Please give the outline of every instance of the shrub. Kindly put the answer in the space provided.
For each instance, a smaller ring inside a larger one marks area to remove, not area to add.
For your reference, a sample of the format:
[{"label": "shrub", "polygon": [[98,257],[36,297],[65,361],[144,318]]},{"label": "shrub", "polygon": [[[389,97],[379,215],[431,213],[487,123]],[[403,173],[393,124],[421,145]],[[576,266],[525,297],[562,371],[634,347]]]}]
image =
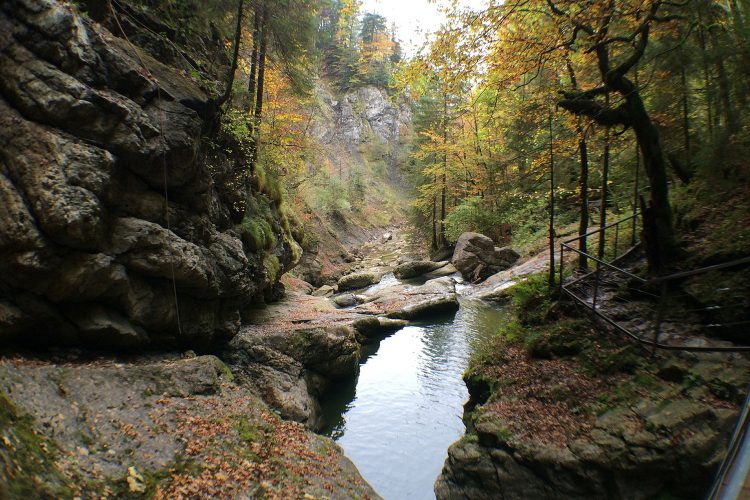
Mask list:
[{"label": "shrub", "polygon": [[449,240],[456,241],[462,233],[469,231],[485,234],[492,234],[494,229],[505,222],[500,215],[489,210],[478,197],[473,197],[466,200],[461,204],[452,210],[447,216],[445,222],[446,230],[446,234]]}]

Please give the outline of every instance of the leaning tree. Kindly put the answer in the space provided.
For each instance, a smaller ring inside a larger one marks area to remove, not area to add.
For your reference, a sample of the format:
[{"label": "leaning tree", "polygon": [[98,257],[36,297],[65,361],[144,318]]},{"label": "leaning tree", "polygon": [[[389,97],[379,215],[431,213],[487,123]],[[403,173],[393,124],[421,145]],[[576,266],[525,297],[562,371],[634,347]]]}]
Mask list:
[{"label": "leaning tree", "polygon": [[[609,0],[600,3],[580,2],[573,0],[546,0],[546,5],[564,32],[570,34],[565,43],[566,47],[581,53],[594,55],[598,72],[599,85],[587,90],[563,91],[559,106],[579,116],[587,116],[603,126],[620,126],[632,129],[642,152],[645,168],[650,184],[649,200],[644,209],[645,238],[650,268],[656,272],[677,255],[677,246],[668,194],[666,164],[658,132],[646,109],[639,87],[627,76],[644,57],[649,41],[649,35],[655,23],[673,22],[682,18],[679,14],[662,12],[668,9],[677,9],[679,5],[662,0]],[[620,95],[609,104],[605,96]]]}]

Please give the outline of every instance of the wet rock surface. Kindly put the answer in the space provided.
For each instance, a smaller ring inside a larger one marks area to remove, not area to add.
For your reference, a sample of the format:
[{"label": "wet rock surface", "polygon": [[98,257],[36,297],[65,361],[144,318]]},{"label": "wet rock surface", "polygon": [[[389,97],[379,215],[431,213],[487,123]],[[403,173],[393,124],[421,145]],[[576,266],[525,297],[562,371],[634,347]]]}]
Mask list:
[{"label": "wet rock surface", "polygon": [[345,291],[359,289],[378,283],[381,279],[381,275],[375,272],[358,272],[356,273],[348,274],[339,279],[338,284],[338,290]]},{"label": "wet rock surface", "polygon": [[396,278],[401,279],[408,279],[418,277],[436,270],[448,264],[447,262],[419,261],[414,261],[410,262],[406,262],[397,266],[393,271]]}]

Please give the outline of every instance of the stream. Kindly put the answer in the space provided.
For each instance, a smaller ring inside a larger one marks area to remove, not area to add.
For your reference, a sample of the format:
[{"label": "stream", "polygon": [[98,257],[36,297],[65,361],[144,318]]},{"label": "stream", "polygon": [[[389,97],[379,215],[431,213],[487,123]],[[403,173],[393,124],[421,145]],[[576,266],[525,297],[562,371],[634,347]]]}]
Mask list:
[{"label": "stream", "polygon": [[462,377],[475,343],[499,324],[502,310],[478,300],[463,298],[457,314],[434,318],[429,322],[413,323],[379,342],[366,347],[361,360],[359,378],[336,387],[323,403],[323,415],[327,425],[323,432],[337,441],[365,478],[385,500],[407,499],[434,499],[433,484],[440,473],[450,444],[462,436],[465,428],[462,421],[463,405],[469,396]]}]

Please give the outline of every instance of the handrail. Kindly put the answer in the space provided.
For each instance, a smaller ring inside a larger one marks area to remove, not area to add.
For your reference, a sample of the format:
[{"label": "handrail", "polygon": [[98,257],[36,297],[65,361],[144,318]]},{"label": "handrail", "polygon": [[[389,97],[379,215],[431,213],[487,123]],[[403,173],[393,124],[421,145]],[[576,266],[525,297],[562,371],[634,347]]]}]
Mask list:
[{"label": "handrail", "polygon": [[[750,422],[750,390],[749,390],[734,430],[727,446],[727,453],[716,474],[711,490],[707,496],[707,500],[716,500],[721,498],[734,499],[739,498],[739,491],[742,487],[747,475],[747,470],[736,470],[733,466],[736,462],[738,453],[743,452],[743,458],[740,465],[746,465],[748,453],[750,453],[750,439],[748,439],[747,427]],[[729,491],[724,493],[725,486]]]},{"label": "handrail", "polygon": [[645,279],[615,266],[609,263],[591,255],[591,254],[584,252],[572,247],[566,243],[561,243],[561,246],[563,246],[569,250],[579,254],[583,255],[597,263],[613,269],[633,279],[635,279],[643,283],[648,282]]},{"label": "handrail", "polygon": [[[702,352],[715,352],[719,353],[726,352],[750,352],[750,346],[688,346],[664,344],[654,340],[645,339],[637,335],[621,325],[608,316],[602,313],[600,309],[592,309],[593,313],[608,324],[642,345],[667,351]],[[574,293],[566,289],[565,292],[572,298],[585,307],[591,309],[587,301]]]},{"label": "handrail", "polygon": [[681,279],[713,271],[721,270],[745,264],[750,264],[750,255],[736,260],[692,270],[681,272],[661,277],[656,277],[648,281],[654,283],[658,283],[668,281]]},{"label": "handrail", "polygon": [[598,227],[598,228],[583,235],[578,235],[577,237],[566,240],[560,243],[569,244],[573,242],[593,235],[617,225],[621,224],[630,220],[637,216],[641,212],[637,211],[636,212],[626,217],[615,222],[609,224],[603,227]]},{"label": "handrail", "polygon": [[[655,349],[700,352],[750,352],[750,346],[736,345],[722,345],[695,346],[666,344],[658,341],[662,326],[665,322],[665,315],[670,289],[667,285],[668,281],[676,280],[708,272],[750,263],[750,256],[724,263],[656,278],[646,279],[613,264],[617,260],[626,255],[635,247],[631,245],[624,253],[618,254],[619,249],[618,245],[619,225],[638,217],[639,213],[635,212],[606,226],[577,237],[560,242],[560,291],[592,311],[594,315],[642,345]],[[599,298],[599,287],[602,282],[601,270],[605,268],[636,281],[638,285],[648,285],[659,284],[661,291],[659,296],[639,288],[634,289],[639,293],[659,300],[653,327],[653,338],[645,338],[642,333],[633,331],[614,320],[601,311],[601,306],[597,307]],[[578,241],[616,226],[614,256],[610,262],[574,247],[571,243]],[[565,250],[574,252],[596,263],[596,269],[566,282],[564,278]],[[581,297],[571,288],[593,278],[593,296],[588,299]],[[633,231],[633,240],[635,243],[635,225]],[[719,324],[718,326],[725,327],[731,324]]]}]

